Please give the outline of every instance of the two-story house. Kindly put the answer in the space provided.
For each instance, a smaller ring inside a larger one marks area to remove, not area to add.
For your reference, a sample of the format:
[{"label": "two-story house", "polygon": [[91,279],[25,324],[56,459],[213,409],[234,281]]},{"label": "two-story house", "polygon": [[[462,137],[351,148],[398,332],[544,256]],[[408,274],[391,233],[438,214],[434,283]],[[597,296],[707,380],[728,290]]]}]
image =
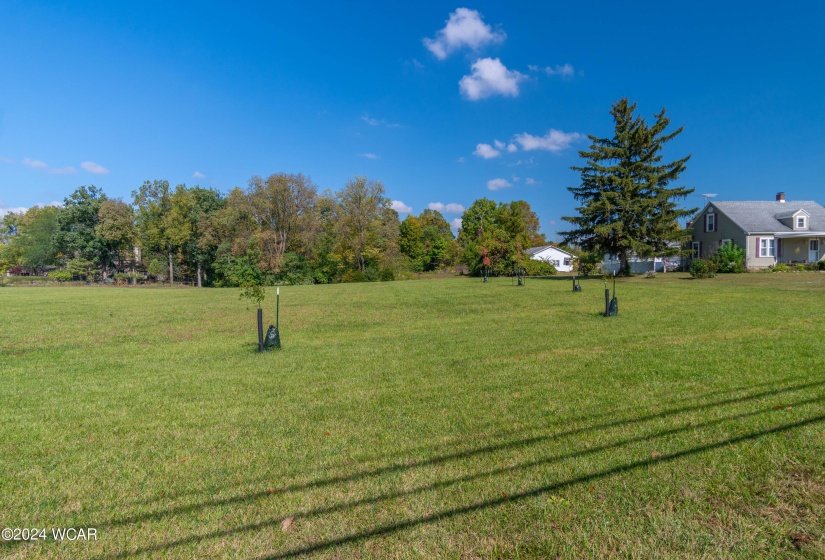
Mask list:
[{"label": "two-story house", "polygon": [[775,201],[710,201],[692,220],[691,256],[695,258],[709,258],[723,242],[731,242],[746,249],[746,268],[763,268],[779,263],[809,263],[825,259],[825,207],[813,201],[786,201],[784,193],[778,193]]}]

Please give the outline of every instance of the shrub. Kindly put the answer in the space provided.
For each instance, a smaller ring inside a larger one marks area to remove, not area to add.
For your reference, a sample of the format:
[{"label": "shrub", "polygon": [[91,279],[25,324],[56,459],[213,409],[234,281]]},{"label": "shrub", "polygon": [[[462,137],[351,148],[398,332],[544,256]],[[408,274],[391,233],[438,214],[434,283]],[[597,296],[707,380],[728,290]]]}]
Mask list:
[{"label": "shrub", "polygon": [[72,275],[69,271],[65,270],[56,270],[48,273],[48,277],[59,282],[63,282],[72,280]]},{"label": "shrub", "polygon": [[168,268],[166,262],[160,259],[154,258],[148,263],[147,270],[148,274],[154,277],[156,281],[165,282],[168,272]]},{"label": "shrub", "polygon": [[825,271],[825,260],[821,260],[817,262],[817,264],[818,270],[823,271]]},{"label": "shrub", "polygon": [[725,243],[719,247],[717,251],[712,255],[710,259],[714,264],[718,272],[725,273],[741,273],[745,272],[745,250],[734,243]]},{"label": "shrub", "polygon": [[354,270],[348,270],[341,278],[341,283],[353,283],[364,282],[368,281],[367,276],[360,270],[356,269]]},{"label": "shrub", "polygon": [[798,264],[796,264],[795,267],[794,266],[796,272],[804,272],[806,269],[805,265],[800,263]]},{"label": "shrub", "polygon": [[691,263],[689,271],[691,277],[699,279],[710,278],[715,277],[715,267],[713,262],[709,260],[699,259],[694,259]]},{"label": "shrub", "polygon": [[580,255],[579,259],[577,259],[577,271],[579,276],[587,276],[593,272],[599,264],[602,259],[594,253],[586,252]]},{"label": "shrub", "polygon": [[555,266],[551,263],[538,260],[530,259],[521,264],[527,276],[548,276],[558,274]]},{"label": "shrub", "polygon": [[394,273],[392,269],[386,268],[387,269],[382,269],[380,272],[380,281],[393,281],[395,278]]},{"label": "shrub", "polygon": [[787,272],[791,271],[791,269],[788,265],[781,263],[777,263],[779,264],[772,265],[768,267],[768,270],[772,272]]}]

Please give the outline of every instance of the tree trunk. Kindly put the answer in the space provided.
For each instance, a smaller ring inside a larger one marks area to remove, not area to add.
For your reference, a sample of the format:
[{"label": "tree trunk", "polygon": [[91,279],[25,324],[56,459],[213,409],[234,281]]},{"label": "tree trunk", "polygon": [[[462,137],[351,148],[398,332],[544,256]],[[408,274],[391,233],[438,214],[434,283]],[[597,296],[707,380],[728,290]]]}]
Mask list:
[{"label": "tree trunk", "polygon": [[169,274],[169,277],[170,285],[173,285],[173,264],[171,248],[169,248],[168,251]]},{"label": "tree trunk", "polygon": [[133,264],[131,268],[132,276],[131,280],[132,286],[136,286],[137,284],[136,279],[136,275],[134,263]]},{"label": "tree trunk", "polygon": [[620,269],[618,272],[619,275],[624,275],[628,267],[628,257],[625,251],[619,254],[620,265]]},{"label": "tree trunk", "polygon": [[200,262],[198,262],[197,269],[197,287],[201,288],[202,286],[201,273],[201,266]]}]

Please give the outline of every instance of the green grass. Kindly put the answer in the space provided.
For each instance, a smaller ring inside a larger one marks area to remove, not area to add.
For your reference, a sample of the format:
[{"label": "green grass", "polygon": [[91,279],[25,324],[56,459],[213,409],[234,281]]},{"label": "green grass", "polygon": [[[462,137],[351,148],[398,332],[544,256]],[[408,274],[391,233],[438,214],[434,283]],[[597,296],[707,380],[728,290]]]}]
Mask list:
[{"label": "green grass", "polygon": [[[0,527],[95,527],[97,542],[0,542],[0,558],[286,558],[306,553],[332,558],[541,558],[566,557],[693,558],[822,558],[825,551],[825,273],[733,275],[695,282],[678,273],[618,281],[619,317],[603,318],[604,294],[601,280],[583,280],[583,293],[572,293],[569,279],[529,280],[522,289],[501,278],[489,283],[466,279],[281,288],[281,352],[256,354],[255,312],[238,299],[237,290],[70,287],[0,287]],[[274,289],[265,303],[265,321],[274,321]]]}]

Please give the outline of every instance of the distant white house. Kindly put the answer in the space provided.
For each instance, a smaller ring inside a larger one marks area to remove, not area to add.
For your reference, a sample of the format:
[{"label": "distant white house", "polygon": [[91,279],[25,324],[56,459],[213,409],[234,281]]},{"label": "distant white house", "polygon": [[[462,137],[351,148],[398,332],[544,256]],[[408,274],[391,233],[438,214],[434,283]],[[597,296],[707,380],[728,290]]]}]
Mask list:
[{"label": "distant white house", "polygon": [[573,262],[577,257],[553,245],[547,245],[545,246],[535,247],[525,250],[524,253],[530,256],[531,259],[546,262],[554,265],[557,271],[562,272],[569,272],[573,271]]},{"label": "distant white house", "polygon": [[[651,271],[661,272],[678,270],[681,265],[681,257],[670,257],[642,258],[635,256],[628,257],[628,263],[633,274],[640,274]],[[607,274],[614,274],[619,272],[621,268],[618,255],[605,255],[601,265],[602,273]]]},{"label": "distant white house", "polygon": [[[666,257],[642,258],[632,253],[628,258],[628,263],[633,274],[642,274],[650,271],[663,272],[678,270],[682,264],[682,260],[680,256]],[[614,274],[620,272],[620,261],[618,255],[614,255],[606,254],[601,264],[602,273],[607,274]],[[677,242],[667,243],[672,249],[678,249],[681,245]]]}]

